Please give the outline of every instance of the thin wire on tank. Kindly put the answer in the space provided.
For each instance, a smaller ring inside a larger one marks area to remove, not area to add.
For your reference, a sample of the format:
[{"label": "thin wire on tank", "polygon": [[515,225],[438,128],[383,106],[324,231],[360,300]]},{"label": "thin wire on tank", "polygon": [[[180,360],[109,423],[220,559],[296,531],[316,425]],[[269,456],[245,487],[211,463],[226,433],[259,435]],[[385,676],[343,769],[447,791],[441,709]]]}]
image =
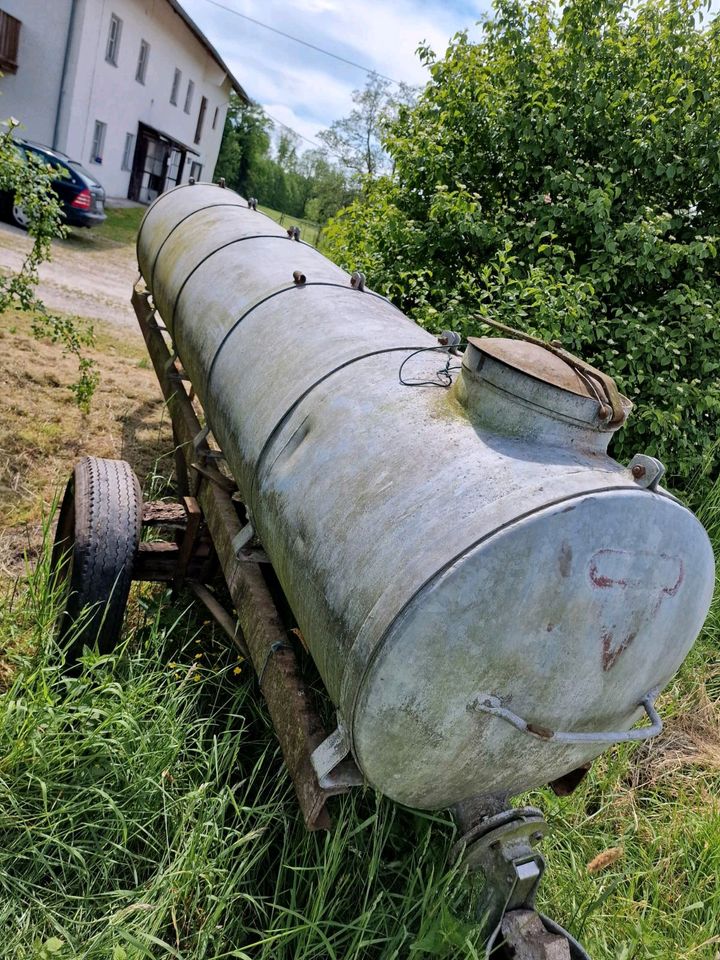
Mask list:
[{"label": "thin wire on tank", "polygon": [[[400,366],[398,373],[399,380],[402,385],[409,386],[432,386],[444,388],[448,388],[453,384],[453,379],[451,373],[461,369],[461,365],[450,366],[451,360],[449,355],[445,366],[436,372],[437,380],[419,380],[413,381],[404,379],[402,374],[405,366],[411,359],[421,353],[432,351],[446,351],[450,348],[440,345],[418,349],[407,356]],[[468,342],[462,342],[454,346],[466,346]]]}]

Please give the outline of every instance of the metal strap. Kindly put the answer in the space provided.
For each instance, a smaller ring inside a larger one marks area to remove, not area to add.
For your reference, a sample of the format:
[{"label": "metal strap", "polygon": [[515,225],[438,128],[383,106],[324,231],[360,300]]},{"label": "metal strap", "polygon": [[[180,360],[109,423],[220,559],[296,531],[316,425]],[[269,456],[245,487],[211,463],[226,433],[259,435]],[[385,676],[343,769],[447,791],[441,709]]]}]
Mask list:
[{"label": "metal strap", "polygon": [[[286,293],[295,292],[313,287],[334,287],[352,293],[352,288],[339,283],[328,281],[315,281],[305,283],[299,286],[294,283],[289,286],[285,286],[266,295],[247,308],[244,312],[228,329],[218,345],[209,365],[206,381],[206,394],[210,394],[210,383],[216,363],[221,352],[228,340],[243,321],[250,314],[269,300]],[[364,291],[365,295],[384,300],[381,296],[370,291]]]}]

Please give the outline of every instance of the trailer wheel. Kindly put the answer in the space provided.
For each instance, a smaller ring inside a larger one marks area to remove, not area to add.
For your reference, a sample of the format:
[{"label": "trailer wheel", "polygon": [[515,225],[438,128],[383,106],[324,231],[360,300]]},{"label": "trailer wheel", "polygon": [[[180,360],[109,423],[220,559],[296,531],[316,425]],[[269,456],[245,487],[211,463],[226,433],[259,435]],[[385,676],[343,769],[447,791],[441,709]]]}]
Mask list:
[{"label": "trailer wheel", "polygon": [[132,568],[139,545],[142,525],[142,498],[138,480],[129,464],[125,461],[86,457],[77,463],[66,488],[59,515],[51,562],[51,574],[56,589],[62,592],[61,610],[58,622],[58,641],[67,646],[67,662],[75,663],[85,645],[96,645],[101,654],[112,651],[119,639],[132,576]]}]

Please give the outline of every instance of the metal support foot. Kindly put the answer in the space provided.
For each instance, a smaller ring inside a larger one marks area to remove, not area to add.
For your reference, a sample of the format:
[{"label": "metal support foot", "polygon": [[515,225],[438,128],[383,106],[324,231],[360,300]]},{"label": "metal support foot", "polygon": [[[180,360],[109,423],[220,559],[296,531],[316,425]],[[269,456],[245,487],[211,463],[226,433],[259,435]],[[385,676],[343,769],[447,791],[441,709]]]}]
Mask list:
[{"label": "metal support foot", "polygon": [[479,818],[471,825],[467,813],[473,806],[467,802],[454,812],[464,833],[452,851],[453,858],[460,861],[471,870],[483,873],[485,884],[478,905],[478,916],[486,934],[486,957],[498,960],[590,960],[585,951],[567,932],[535,910],[535,897],[547,863],[537,847],[548,829],[540,810],[530,807],[498,810],[502,798],[487,798],[473,807]]}]

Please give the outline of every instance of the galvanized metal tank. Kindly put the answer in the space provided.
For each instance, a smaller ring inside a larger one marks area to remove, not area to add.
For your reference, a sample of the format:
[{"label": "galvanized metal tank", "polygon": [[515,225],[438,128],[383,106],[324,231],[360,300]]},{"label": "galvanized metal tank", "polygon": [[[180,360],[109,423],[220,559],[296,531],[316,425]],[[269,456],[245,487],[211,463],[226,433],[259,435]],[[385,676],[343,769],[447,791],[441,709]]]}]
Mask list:
[{"label": "galvanized metal tank", "polygon": [[[352,288],[347,274],[225,189],[193,184],[160,195],[144,217],[138,240],[139,267],[193,382],[329,693],[349,734],[355,759],[369,783],[398,801],[421,808],[443,808],[476,794],[515,793],[550,782],[595,757],[641,717],[641,701],[667,684],[701,630],[715,582],[709,539],[692,513],[654,484],[652,462],[631,471],[605,454],[615,426],[584,377],[540,347],[497,338],[472,341],[451,390],[402,384],[397,373],[404,359],[404,380],[434,380],[446,357],[430,349],[437,341],[378,294]],[[308,282],[295,284],[294,271],[304,274]]]}]

